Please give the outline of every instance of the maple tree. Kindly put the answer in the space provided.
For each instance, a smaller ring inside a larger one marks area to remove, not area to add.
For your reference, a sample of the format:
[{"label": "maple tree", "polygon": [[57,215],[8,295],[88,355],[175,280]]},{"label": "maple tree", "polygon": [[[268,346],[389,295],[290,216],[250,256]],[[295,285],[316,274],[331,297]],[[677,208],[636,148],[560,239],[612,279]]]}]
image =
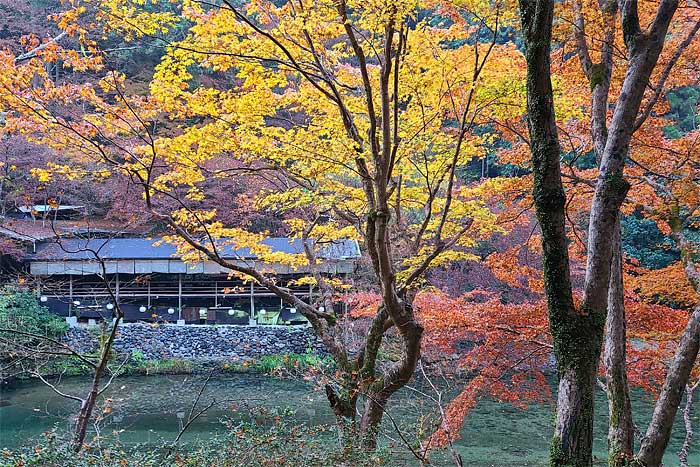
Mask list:
[{"label": "maple tree", "polygon": [[[466,371],[470,377],[459,395],[450,401],[445,410],[446,416],[436,433],[423,443],[426,450],[444,446],[458,438],[463,420],[484,396],[525,408],[530,404],[549,400],[551,392],[544,375],[549,363],[552,345],[545,312],[546,306],[541,275],[536,259],[540,254],[536,238],[522,244],[491,254],[486,261],[497,279],[514,288],[525,288],[536,295],[522,302],[502,302],[498,293],[475,291],[453,299],[438,291],[425,292],[417,297],[419,313],[426,330],[426,358],[439,358],[447,355],[448,367],[454,371]],[[687,311],[654,302],[665,301],[669,296],[680,297],[676,290],[683,280],[661,282],[651,273],[629,261],[624,267],[625,279],[626,338],[627,342],[626,362],[630,386],[641,388],[657,396],[660,392],[688,321]],[[598,374],[598,386],[605,388],[606,368],[602,364]],[[690,405],[684,408],[684,417],[690,417],[694,383],[689,383]],[[455,350],[469,342],[468,350]],[[698,370],[694,367],[692,381],[696,379]],[[359,310],[367,308],[366,297]],[[638,428],[633,425],[633,438]],[[687,457],[687,448],[681,451]]]},{"label": "maple tree", "polygon": [[[5,128],[30,135],[31,139],[130,178],[143,192],[144,202],[151,215],[174,231],[168,239],[187,260],[203,257],[265,287],[296,308],[309,320],[338,365],[337,383],[326,386],[327,397],[341,425],[349,430],[348,442],[356,442],[358,431],[365,445],[373,449],[386,401],[412,377],[421,350],[423,327],[416,318],[414,299],[430,267],[472,258],[476,242],[502,230],[486,203],[502,182],[494,178],[483,184],[461,184],[456,176],[457,167],[485,155],[493,135],[475,128],[492,117],[497,102],[510,99],[509,90],[518,85],[518,76],[503,75],[502,68],[520,55],[514,46],[497,44],[499,31],[515,19],[501,3],[465,5],[462,9],[451,4],[402,2],[290,2],[280,6],[262,1],[239,7],[225,0],[220,6],[184,0],[179,19],[189,23],[188,34],[180,41],[168,43],[167,52],[155,70],[148,96],[125,93],[124,76],[105,70],[94,32],[79,19],[87,10],[79,5],[56,19],[69,34],[82,40],[88,54],[80,55],[55,43],[47,43],[31,57],[3,78],[4,104],[10,110]],[[368,332],[358,349],[344,341],[344,318],[335,314],[333,305],[347,284],[319,273],[317,254],[323,247],[345,237],[360,239],[369,257],[368,287],[380,295]],[[261,242],[265,234],[226,223],[225,206],[212,207],[209,181],[235,179],[258,188],[251,201],[258,210],[273,210],[284,219],[284,233],[304,241],[304,255],[275,254]],[[103,1],[95,16],[104,29],[131,38],[152,37],[176,25],[172,12],[140,8],[140,3]],[[312,283],[319,293],[313,303],[305,303],[276,282],[270,262],[311,271],[300,283]],[[99,82],[55,82],[46,71],[45,63],[58,60],[70,68],[104,73]],[[258,265],[226,260],[217,253],[224,244],[250,248],[260,260]],[[392,330],[401,343],[401,356],[394,362],[380,360],[382,340]],[[85,176],[73,167],[56,165],[36,170],[40,178]],[[219,75],[227,85],[221,87],[192,83],[194,67]],[[435,24],[416,16],[421,7],[431,8],[443,18]],[[16,57],[6,52],[3,62],[11,68]],[[364,400],[360,420],[356,421],[358,401]],[[171,132],[158,131],[159,125],[175,129]],[[487,40],[469,41],[482,34]]]},{"label": "maple tree", "polygon": [[[552,348],[543,300],[520,303],[516,306],[502,303],[500,297],[491,293],[475,291],[456,298],[450,298],[439,292],[419,295],[417,302],[422,320],[426,328],[426,346],[433,354],[458,356],[449,363],[470,375],[463,389],[447,404],[445,419],[440,425],[437,431],[423,442],[423,449],[428,450],[445,445],[450,441],[457,439],[465,418],[481,399],[487,397],[525,409],[531,404],[549,402],[552,396],[545,374],[549,365]],[[468,351],[455,352],[455,344],[464,340],[473,343]]]}]

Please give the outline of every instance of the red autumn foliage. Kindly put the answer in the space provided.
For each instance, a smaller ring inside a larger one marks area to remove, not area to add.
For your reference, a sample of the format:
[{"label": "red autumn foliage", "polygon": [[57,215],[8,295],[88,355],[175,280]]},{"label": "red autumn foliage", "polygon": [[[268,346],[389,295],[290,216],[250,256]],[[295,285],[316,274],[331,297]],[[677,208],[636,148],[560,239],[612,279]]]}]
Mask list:
[{"label": "red autumn foliage", "polygon": [[[422,443],[425,450],[446,446],[449,434],[452,440],[458,437],[465,419],[481,398],[490,398],[525,409],[530,404],[551,401],[552,393],[545,374],[554,370],[551,341],[544,297],[518,303],[504,303],[503,294],[490,291],[476,291],[453,297],[436,288],[417,295],[415,302],[418,316],[425,330],[422,355],[426,360],[439,363],[466,382],[459,394],[451,400],[445,409],[446,426],[442,426]],[[630,385],[656,394],[666,374],[666,365],[673,354],[688,317],[687,310],[677,309],[651,302],[643,275],[650,273],[632,264],[626,264],[628,284],[625,301],[628,319],[628,374]],[[485,261],[504,286],[530,288],[540,280],[538,267],[528,266],[522,249],[510,248],[493,254]],[[379,303],[379,295],[369,292],[351,294],[349,302],[352,318],[361,318],[373,316]],[[536,253],[530,252],[532,264],[537,264]],[[654,296],[658,297],[659,281],[655,281]],[[667,283],[666,289],[671,289],[673,284]]]},{"label": "red autumn foliage", "polygon": [[[437,290],[419,293],[415,301],[418,316],[425,330],[423,352],[424,358],[438,362],[449,362],[449,367],[454,374],[466,378],[466,384],[458,396],[451,400],[445,410],[448,426],[440,429],[424,442],[427,449],[446,445],[447,433],[458,434],[466,416],[484,396],[525,409],[530,403],[539,403],[551,400],[551,392],[543,371],[550,366],[550,355],[551,347],[544,301],[538,301],[534,303],[504,304],[496,293],[477,291],[453,298]],[[375,313],[379,302],[379,296],[371,293],[358,293],[351,296],[351,315],[355,318],[367,317]]]}]

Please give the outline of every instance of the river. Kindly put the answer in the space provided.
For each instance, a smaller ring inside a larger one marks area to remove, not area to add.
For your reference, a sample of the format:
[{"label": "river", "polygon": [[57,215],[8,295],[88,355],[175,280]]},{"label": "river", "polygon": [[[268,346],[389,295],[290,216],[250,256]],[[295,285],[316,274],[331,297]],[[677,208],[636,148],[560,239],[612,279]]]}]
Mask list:
[{"label": "river", "polygon": [[[464,459],[464,465],[472,467],[501,466],[546,466],[553,415],[551,405],[534,405],[525,410],[517,409],[508,404],[483,399],[468,416],[456,447]],[[147,443],[173,439],[177,434],[205,377],[200,375],[124,377],[116,380],[104,396],[111,399],[111,412],[103,424],[103,433],[117,431],[123,443]],[[323,393],[312,388],[311,383],[256,374],[234,374],[212,377],[200,402],[204,405],[213,398],[220,402],[192,424],[183,439],[185,443],[207,438],[217,431],[225,429],[220,419],[237,415],[231,409],[244,403],[272,408],[292,407],[295,421],[314,425],[333,423],[333,418]],[[27,383],[0,393],[0,447],[10,449],[30,444],[44,432],[53,428],[66,429],[77,409],[76,402],[62,398],[42,383]],[[435,409],[433,403],[409,390],[402,390],[393,400],[389,411],[400,425],[408,426],[420,416]],[[599,414],[595,428],[595,454],[603,466],[606,452],[606,401],[599,395],[597,409]],[[664,462],[666,466],[679,465],[677,455],[684,433],[679,415]],[[641,392],[635,392],[633,403],[639,426],[643,427],[650,417],[652,401]],[[80,394],[89,383],[86,378],[66,378],[59,386],[63,392]],[[692,465],[700,466],[700,453],[695,442],[689,459]],[[386,431],[391,432],[393,428],[387,422]]]}]

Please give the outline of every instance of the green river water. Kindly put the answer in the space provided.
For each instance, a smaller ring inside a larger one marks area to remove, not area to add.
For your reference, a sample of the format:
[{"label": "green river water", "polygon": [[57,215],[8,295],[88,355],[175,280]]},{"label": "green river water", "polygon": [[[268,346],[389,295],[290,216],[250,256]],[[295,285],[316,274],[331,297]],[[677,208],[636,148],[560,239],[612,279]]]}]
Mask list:
[{"label": "green river water", "polygon": [[[456,447],[464,459],[464,465],[472,467],[501,466],[546,466],[553,415],[551,405],[535,405],[526,410],[515,409],[511,405],[484,399],[468,416]],[[122,430],[119,436],[123,443],[156,443],[163,440],[172,440],[177,434],[205,377],[201,375],[124,377],[114,382],[106,396],[112,398],[113,410],[104,423],[103,433]],[[331,424],[333,419],[323,392],[313,390],[309,383],[254,374],[234,374],[211,378],[202,400],[202,404],[213,398],[222,402],[198,419],[188,430],[183,442],[191,442],[209,437],[214,432],[225,429],[220,420],[232,415],[230,406],[245,401],[249,404],[293,409],[295,421],[311,424]],[[76,402],[59,397],[44,384],[32,383],[5,390],[0,394],[0,448],[16,448],[22,445],[30,445],[41,433],[54,427],[67,429],[77,409]],[[400,425],[408,426],[421,415],[435,410],[433,403],[409,390],[402,390],[393,400],[389,411]],[[599,394],[595,432],[595,453],[601,465],[605,465],[607,409],[605,400]],[[679,465],[677,455],[684,433],[679,417],[664,462],[666,466]],[[634,404],[638,425],[644,427],[650,416],[652,402],[641,393],[635,393]],[[82,378],[68,378],[59,385],[64,392],[83,393],[89,380]],[[691,465],[700,466],[700,444],[695,442],[691,451]],[[397,461],[397,465],[414,465],[409,461]],[[391,435],[392,427],[387,423],[386,432]]]}]

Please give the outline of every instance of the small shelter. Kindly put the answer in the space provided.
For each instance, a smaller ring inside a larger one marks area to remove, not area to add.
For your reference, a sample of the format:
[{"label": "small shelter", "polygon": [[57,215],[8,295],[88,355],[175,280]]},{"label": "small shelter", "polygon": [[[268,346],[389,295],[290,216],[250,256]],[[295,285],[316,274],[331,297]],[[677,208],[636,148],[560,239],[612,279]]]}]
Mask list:
[{"label": "small shelter", "polygon": [[[178,255],[175,247],[160,238],[127,238],[93,239],[68,238],[57,241],[37,244],[35,252],[26,258],[29,272],[40,284],[40,299],[52,312],[79,319],[96,319],[110,317],[117,302],[125,313],[125,321],[177,321],[182,324],[300,324],[304,318],[267,289],[231,276],[230,271],[211,261],[186,262]],[[314,289],[307,285],[295,285],[295,280],[310,272],[304,267],[295,269],[283,264],[260,264],[259,258],[247,248],[237,248],[223,242],[219,252],[222,258],[241,265],[263,267],[274,270],[277,283],[305,301],[312,300]],[[324,275],[343,277],[353,272],[361,253],[355,240],[342,240],[322,245],[317,254],[320,270]],[[301,239],[268,238],[261,242],[275,252],[299,254],[304,251]]]},{"label": "small shelter", "polygon": [[39,205],[23,206],[19,206],[17,209],[17,213],[16,217],[28,219],[48,219],[61,220],[78,219],[84,217],[85,205],[63,205],[37,204]]}]

